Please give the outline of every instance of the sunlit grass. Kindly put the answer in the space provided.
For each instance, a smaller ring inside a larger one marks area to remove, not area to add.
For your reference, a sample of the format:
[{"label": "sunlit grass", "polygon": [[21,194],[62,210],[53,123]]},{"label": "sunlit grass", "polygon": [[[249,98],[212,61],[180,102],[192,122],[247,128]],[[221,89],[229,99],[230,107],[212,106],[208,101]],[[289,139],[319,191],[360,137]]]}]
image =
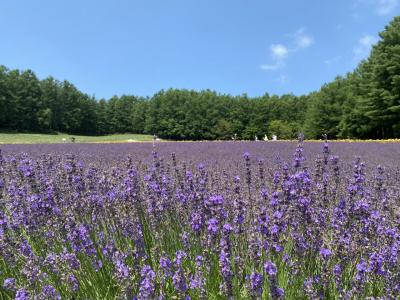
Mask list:
[{"label": "sunlit grass", "polygon": [[65,143],[63,142],[70,143],[74,137],[76,143],[113,143],[136,142],[140,142],[151,141],[153,137],[151,135],[133,134],[119,134],[99,136],[91,136],[73,135],[58,133],[60,134],[44,134],[22,133],[0,133],[0,144],[42,144]]}]

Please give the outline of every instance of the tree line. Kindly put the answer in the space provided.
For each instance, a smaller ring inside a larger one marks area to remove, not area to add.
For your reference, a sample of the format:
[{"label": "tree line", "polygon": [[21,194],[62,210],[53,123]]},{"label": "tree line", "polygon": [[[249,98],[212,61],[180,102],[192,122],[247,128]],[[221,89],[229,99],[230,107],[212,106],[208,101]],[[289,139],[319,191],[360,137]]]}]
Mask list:
[{"label": "tree line", "polygon": [[322,86],[320,90],[307,95],[297,96],[290,94],[279,96],[266,94],[260,97],[236,96],[222,94],[209,90],[197,91],[181,89],[162,90],[151,97],[140,97],[128,95],[115,96],[110,99],[97,99],[80,91],[69,81],[59,81],[51,77],[40,81],[31,70],[10,70],[0,65],[0,130],[40,132],[62,132],[76,134],[98,135],[117,133],[136,133],[155,134],[163,138],[200,140],[201,139],[230,139],[235,135],[240,139],[252,139],[274,134],[283,139],[294,138],[299,131],[304,132],[307,138],[319,138],[325,133],[330,138],[391,138],[400,137],[400,17],[395,17],[380,35],[381,39],[373,48],[368,59],[362,61],[355,70]]}]

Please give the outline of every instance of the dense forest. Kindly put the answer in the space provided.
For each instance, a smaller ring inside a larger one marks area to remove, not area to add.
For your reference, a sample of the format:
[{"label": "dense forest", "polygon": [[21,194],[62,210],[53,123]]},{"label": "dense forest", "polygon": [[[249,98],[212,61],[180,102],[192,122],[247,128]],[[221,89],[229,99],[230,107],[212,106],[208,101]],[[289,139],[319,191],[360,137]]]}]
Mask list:
[{"label": "dense forest", "polygon": [[115,96],[110,99],[96,99],[80,91],[68,81],[61,82],[51,77],[40,81],[31,70],[10,70],[0,65],[0,130],[39,132],[59,132],[94,135],[117,133],[140,133],[155,134],[163,138],[196,140],[203,139],[229,139],[236,134],[238,139],[252,139],[274,134],[283,139],[294,138],[300,130],[309,138],[319,138],[325,133],[330,138],[391,138],[400,137],[400,17],[395,17],[380,35],[380,41],[374,46],[368,59],[362,61],[354,71],[325,85],[318,91],[303,96],[287,95],[278,96],[266,94],[260,97],[250,98],[245,95],[237,96],[221,94],[208,90],[199,91],[170,89],[146,98],[127,95]]}]

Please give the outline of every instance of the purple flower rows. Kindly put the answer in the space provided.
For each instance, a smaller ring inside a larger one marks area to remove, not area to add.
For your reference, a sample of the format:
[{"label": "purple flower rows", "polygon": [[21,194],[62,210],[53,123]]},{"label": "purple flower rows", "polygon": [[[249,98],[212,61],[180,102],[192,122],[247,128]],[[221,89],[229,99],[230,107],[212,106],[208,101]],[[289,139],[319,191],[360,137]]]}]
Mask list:
[{"label": "purple flower rows", "polygon": [[[130,145],[69,145],[63,150],[58,146],[4,146],[0,156],[0,292],[1,299],[289,299],[358,299],[370,297],[394,300],[400,293],[400,165],[393,156],[400,155],[400,144],[377,144],[304,143],[297,143],[162,143],[153,148],[147,143],[134,148]],[[383,155],[371,153],[378,148]]]}]

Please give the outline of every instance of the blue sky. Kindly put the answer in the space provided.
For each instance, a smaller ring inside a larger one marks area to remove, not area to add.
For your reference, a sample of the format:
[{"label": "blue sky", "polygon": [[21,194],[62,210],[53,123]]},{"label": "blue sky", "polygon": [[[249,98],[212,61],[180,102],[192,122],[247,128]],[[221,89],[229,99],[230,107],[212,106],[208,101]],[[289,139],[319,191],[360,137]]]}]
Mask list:
[{"label": "blue sky", "polygon": [[291,93],[298,95],[318,89],[323,84],[354,69],[358,62],[367,56],[371,47],[378,39],[378,34],[392,18],[400,13],[400,0],[282,0],[278,1],[266,0],[141,0],[79,0],[60,1],[48,0],[1,0],[0,5],[0,63],[10,68],[31,69],[42,79],[50,75],[60,80],[67,79],[83,91],[98,98],[108,98],[113,95],[129,94],[149,96],[161,89],[175,88],[210,89],[235,95],[246,93],[251,96]]}]

